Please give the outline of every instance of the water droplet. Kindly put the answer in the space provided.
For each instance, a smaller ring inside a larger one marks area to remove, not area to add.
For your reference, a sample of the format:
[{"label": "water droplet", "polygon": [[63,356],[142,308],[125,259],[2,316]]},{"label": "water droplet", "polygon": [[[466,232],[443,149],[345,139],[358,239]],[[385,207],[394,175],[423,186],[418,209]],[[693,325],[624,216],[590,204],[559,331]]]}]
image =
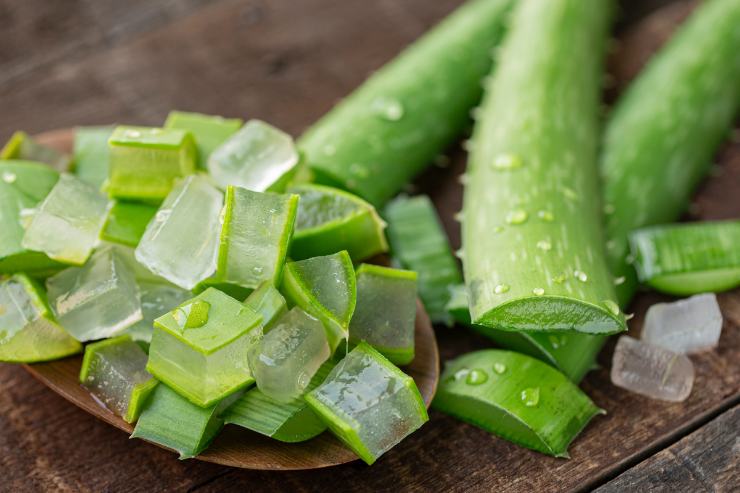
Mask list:
[{"label": "water droplet", "polygon": [[554,334],[552,334],[548,336],[548,340],[553,348],[553,349],[557,349],[561,347],[566,345],[567,341],[567,339],[562,335],[559,336]]},{"label": "water droplet", "polygon": [[9,171],[5,171],[2,175],[2,178],[5,183],[7,183],[11,184],[15,182],[17,177],[15,173]]},{"label": "water droplet", "polygon": [[550,241],[548,240],[541,240],[537,242],[536,247],[544,251],[549,251],[552,249],[552,245]]},{"label": "water droplet", "polygon": [[323,148],[323,153],[328,156],[333,156],[336,152],[336,148],[334,145],[330,144],[326,144]]},{"label": "water droplet", "polygon": [[537,214],[538,218],[546,222],[551,222],[554,220],[554,216],[552,212],[545,210],[539,210]]},{"label": "water droplet", "polygon": [[510,286],[506,284],[500,284],[496,286],[495,285],[494,292],[496,294],[502,294],[507,292],[510,290]]},{"label": "water droplet", "polygon": [[468,175],[465,173],[464,173],[458,176],[458,182],[463,185],[466,185],[468,181]]},{"label": "water droplet", "polygon": [[164,222],[170,217],[171,211],[170,209],[165,209],[157,211],[156,216],[156,221],[159,222]]},{"label": "water droplet", "polygon": [[196,299],[189,303],[179,307],[174,310],[173,315],[174,319],[181,329],[189,329],[202,327],[208,322],[210,307],[210,303],[204,300]]},{"label": "water droplet", "polygon": [[258,266],[254,266],[252,269],[253,274],[254,274],[257,276],[261,275],[263,273],[264,269],[263,267]]},{"label": "water droplet", "polygon": [[493,169],[504,171],[516,169],[522,167],[523,162],[520,156],[513,154],[508,153],[499,155],[494,159],[493,164]]},{"label": "water droplet", "polygon": [[470,372],[471,371],[466,368],[464,368],[454,373],[454,379],[457,381],[461,380],[461,379],[466,377]]},{"label": "water droplet", "polygon": [[497,363],[499,362],[495,363],[494,362],[493,369],[497,374],[503,374],[506,370],[506,366],[502,363]]},{"label": "water droplet", "polygon": [[528,217],[527,212],[522,209],[516,209],[509,212],[506,216],[506,223],[515,225],[522,224],[527,221]]},{"label": "water droplet", "polygon": [[532,291],[533,294],[537,296],[541,296],[545,294],[545,290],[542,288],[541,288],[537,287],[539,288],[534,288]]},{"label": "water droplet", "polygon": [[624,276],[620,276],[615,278],[614,278],[613,282],[616,286],[624,284],[625,280],[626,282],[626,277]]},{"label": "water droplet", "polygon": [[620,311],[619,307],[614,301],[610,300],[605,300],[601,303],[603,303],[605,307],[609,310],[609,312],[616,316],[620,315]]},{"label": "water droplet", "polygon": [[136,130],[127,130],[126,132],[126,136],[132,138],[137,138],[141,137],[141,132],[140,132]]},{"label": "water droplet", "polygon": [[459,211],[453,215],[454,220],[458,222],[458,223],[462,223],[464,220],[464,215],[462,211]]},{"label": "water droplet", "polygon": [[521,393],[521,399],[525,406],[530,407],[534,407],[538,405],[540,396],[540,390],[538,386],[533,388],[528,388],[524,389]]},{"label": "water droplet", "polygon": [[565,197],[573,201],[578,199],[578,196],[576,192],[572,189],[568,187],[563,187],[562,190]]},{"label": "water droplet", "polygon": [[474,369],[469,372],[466,379],[466,383],[470,385],[479,385],[485,383],[488,379],[488,374],[484,370],[480,369]]},{"label": "water droplet", "polygon": [[573,274],[575,278],[582,282],[587,282],[588,278],[588,277],[586,273],[579,270],[574,270]]},{"label": "water droplet", "polygon": [[393,98],[379,97],[372,102],[373,109],[376,113],[388,121],[398,121],[404,117],[404,108],[400,101]]}]

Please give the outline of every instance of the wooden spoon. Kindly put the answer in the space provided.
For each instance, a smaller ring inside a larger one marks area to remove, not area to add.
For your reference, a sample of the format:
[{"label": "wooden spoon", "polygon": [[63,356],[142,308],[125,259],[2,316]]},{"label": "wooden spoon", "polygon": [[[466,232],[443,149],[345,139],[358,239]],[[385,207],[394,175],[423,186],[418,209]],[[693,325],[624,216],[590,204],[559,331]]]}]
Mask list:
[{"label": "wooden spoon", "polygon": [[[288,444],[277,441],[237,426],[227,425],[207,450],[196,458],[201,460],[239,468],[263,470],[298,470],[322,468],[354,461],[358,457],[327,432],[309,441],[295,444]],[[61,360],[24,366],[32,375],[61,396],[100,419],[128,433],[132,432],[134,427],[95,402],[89,392],[78,382],[82,357],[78,356]],[[415,359],[403,370],[413,377],[428,408],[435,393],[439,377],[439,355],[436,341],[430,320],[421,303],[417,303],[417,314],[415,328]],[[44,133],[35,138],[40,142],[68,153],[72,150],[74,130],[66,129]]]}]

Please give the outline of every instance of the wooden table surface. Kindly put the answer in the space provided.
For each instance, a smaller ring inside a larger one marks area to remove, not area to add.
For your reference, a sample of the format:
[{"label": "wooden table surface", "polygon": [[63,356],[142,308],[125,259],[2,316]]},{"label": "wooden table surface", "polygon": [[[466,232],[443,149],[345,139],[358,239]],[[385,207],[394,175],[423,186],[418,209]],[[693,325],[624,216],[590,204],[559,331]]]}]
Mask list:
[{"label": "wooden table surface", "polygon": [[[265,120],[297,135],[369,74],[459,4],[460,0],[106,0],[0,0],[0,142],[18,128],[33,133],[71,125],[119,122],[158,125],[172,108]],[[196,461],[179,461],[168,452],[134,439],[81,411],[41,385],[20,367],[0,364],[0,491],[325,491],[329,490],[456,491],[588,491],[737,491],[740,486],[740,291],[719,296],[726,321],[718,350],[693,357],[697,372],[693,394],[678,405],[649,400],[613,387],[607,374],[614,341],[606,347],[600,358],[603,368],[588,375],[581,386],[609,415],[596,418],[571,447],[571,460],[554,459],[512,445],[434,411],[431,422],[370,467],[359,463],[318,471],[271,473],[237,470]],[[645,15],[667,0],[625,0],[619,36],[610,64],[614,84],[606,99],[613,98],[691,6],[676,1],[657,14]],[[688,212],[692,219],[740,217],[740,137],[737,130],[717,157],[717,165]],[[462,199],[455,177],[464,167],[464,154],[456,147],[450,150],[452,166],[432,169],[421,178],[416,188],[433,195],[454,244],[459,244],[459,232],[452,218]],[[437,329],[442,360],[491,343],[458,327]],[[631,334],[639,334],[643,311],[662,296],[645,293],[635,300]]]}]

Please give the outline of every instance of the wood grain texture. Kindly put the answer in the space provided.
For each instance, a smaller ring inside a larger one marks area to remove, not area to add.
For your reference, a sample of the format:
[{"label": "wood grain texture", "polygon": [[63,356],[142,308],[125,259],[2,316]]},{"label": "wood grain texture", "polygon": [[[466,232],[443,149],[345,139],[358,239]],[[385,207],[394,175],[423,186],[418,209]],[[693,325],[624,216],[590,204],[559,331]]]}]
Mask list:
[{"label": "wood grain texture", "polygon": [[[670,445],[740,401],[740,291],[720,295],[720,303],[726,319],[719,349],[693,357],[697,372],[695,391],[685,403],[673,404],[652,401],[611,386],[608,373],[613,343],[600,355],[603,368],[587,376],[582,387],[609,415],[596,418],[571,448],[572,461],[552,459],[515,446],[434,411],[431,422],[371,466],[355,463],[319,471],[279,473],[240,470],[196,461],[177,462],[171,453],[126,436],[52,393],[17,366],[0,365],[0,470],[4,471],[0,491],[285,491],[585,491],[600,485]],[[244,117],[260,117],[298,134],[366,76],[457,5],[461,0],[300,0],[221,0],[132,37],[98,47],[79,57],[50,61],[21,77],[0,84],[3,115],[0,119],[0,141],[18,127],[34,132],[60,127],[115,121],[150,124],[161,122],[172,107]],[[740,137],[717,156],[718,167],[697,194],[689,218],[740,217]],[[452,216],[460,208],[461,194],[456,179],[464,167],[464,155],[458,144],[451,149],[447,167],[433,167],[413,188],[431,194],[454,243],[459,246],[459,229]],[[621,43],[611,63],[616,87],[622,87],[661,42],[650,25],[625,27],[620,39],[630,36],[636,41]],[[457,328],[437,328],[441,356],[446,360],[468,350],[492,346],[486,339]],[[644,293],[635,301],[630,333],[638,335],[647,306],[665,297]],[[633,0],[624,4],[629,16],[645,6],[656,3]],[[618,72],[614,67],[629,61],[631,70]],[[0,31],[0,47],[7,36]],[[69,15],[77,8],[70,2]]]}]

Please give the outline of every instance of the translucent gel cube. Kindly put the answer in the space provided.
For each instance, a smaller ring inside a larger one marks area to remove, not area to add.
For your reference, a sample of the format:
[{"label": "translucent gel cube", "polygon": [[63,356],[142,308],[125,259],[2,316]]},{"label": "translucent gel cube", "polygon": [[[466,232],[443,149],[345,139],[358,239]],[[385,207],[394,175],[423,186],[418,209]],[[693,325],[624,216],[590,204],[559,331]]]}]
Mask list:
[{"label": "translucent gel cube", "polygon": [[427,421],[428,417],[424,404],[414,381],[367,344],[361,342],[332,371],[322,385],[306,395],[307,402],[327,424],[334,434],[366,462],[370,464]]},{"label": "translucent gel cube", "polygon": [[155,319],[165,314],[193,296],[191,292],[172,285],[142,281],[138,281],[142,312],[142,319],[131,326],[125,332],[134,340],[139,341],[150,342],[152,337],[153,327],[153,323]]},{"label": "translucent gel cube", "polygon": [[207,160],[211,153],[242,126],[243,122],[241,119],[207,115],[196,113],[176,111],[171,111],[168,116],[164,126],[166,128],[172,128],[184,130],[191,132],[195,140],[199,158],[199,166],[205,169]]},{"label": "translucent gel cube", "polygon": [[138,289],[132,270],[114,249],[108,247],[95,253],[84,267],[70,267],[48,279],[46,283],[50,305],[59,323],[74,337],[81,342],[112,337],[142,319],[142,314]]},{"label": "translucent gel cube", "polygon": [[214,288],[208,288],[196,297],[155,320],[147,370],[196,405],[207,407],[253,382],[247,359],[248,350],[261,336],[260,323],[261,317],[245,305]]},{"label": "translucent gel cube", "polygon": [[219,219],[223,203],[223,194],[211,185],[207,179],[201,176],[191,175],[176,184],[148,226],[135,251],[137,261],[156,274],[185,289],[191,290],[201,281],[215,273],[220,224]]},{"label": "translucent gel cube", "polygon": [[80,265],[87,260],[95,245],[106,218],[108,200],[90,185],[70,175],[62,174],[57,183],[37,209],[23,237],[22,246],[27,249],[44,252],[52,259],[71,264]]},{"label": "translucent gel cube", "polygon": [[208,169],[218,185],[223,188],[233,185],[260,192],[271,190],[280,191],[285,185],[287,180],[292,174],[299,160],[298,152],[291,137],[277,128],[258,120],[250,120],[211,154],[208,160]]},{"label": "translucent gel cube", "polygon": [[266,395],[280,402],[289,402],[303,394],[317,370],[330,357],[330,350],[322,323],[299,308],[294,308],[277,321],[275,325],[250,351],[248,359],[250,368],[260,391]]},{"label": "translucent gel cube", "polygon": [[656,345],[678,353],[690,353],[702,351],[716,347],[722,330],[722,315],[715,295],[710,293],[697,295],[671,303],[660,303],[652,305],[648,310],[641,337],[643,341]]},{"label": "translucent gel cube", "polygon": [[151,375],[146,371],[147,355],[138,344],[134,342],[127,336],[121,336],[87,345],[80,375],[80,380],[105,407],[129,422],[135,420],[136,415],[130,404],[135,390],[145,388],[151,388]]},{"label": "translucent gel cube", "polygon": [[243,303],[249,307],[262,317],[261,324],[264,332],[267,332],[277,320],[287,312],[287,304],[285,299],[270,281],[265,281],[252,292]]}]

